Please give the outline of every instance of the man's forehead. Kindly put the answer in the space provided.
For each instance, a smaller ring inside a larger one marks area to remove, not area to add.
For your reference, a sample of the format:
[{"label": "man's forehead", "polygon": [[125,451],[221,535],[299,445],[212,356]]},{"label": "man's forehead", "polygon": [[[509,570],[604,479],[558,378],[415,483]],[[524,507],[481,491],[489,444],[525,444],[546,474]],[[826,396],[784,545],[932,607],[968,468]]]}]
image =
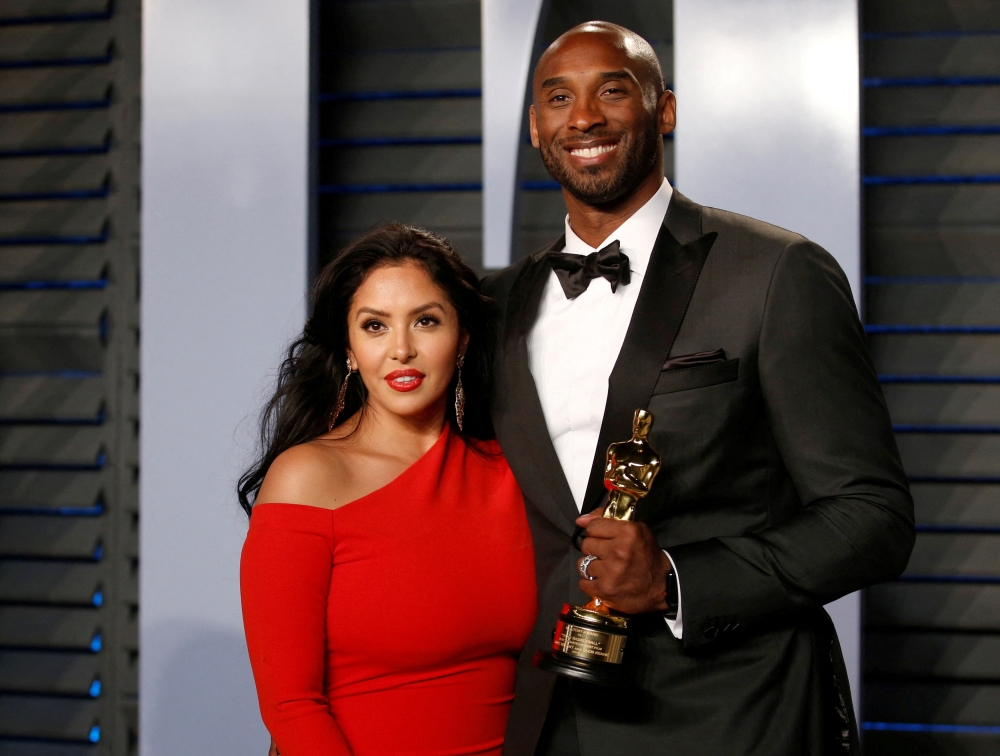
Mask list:
[{"label": "man's forehead", "polygon": [[621,78],[637,78],[636,66],[620,44],[615,44],[603,34],[581,34],[568,40],[554,49],[550,48],[540,60],[535,73],[535,83],[544,89],[554,80],[565,79],[580,74],[590,77]]}]

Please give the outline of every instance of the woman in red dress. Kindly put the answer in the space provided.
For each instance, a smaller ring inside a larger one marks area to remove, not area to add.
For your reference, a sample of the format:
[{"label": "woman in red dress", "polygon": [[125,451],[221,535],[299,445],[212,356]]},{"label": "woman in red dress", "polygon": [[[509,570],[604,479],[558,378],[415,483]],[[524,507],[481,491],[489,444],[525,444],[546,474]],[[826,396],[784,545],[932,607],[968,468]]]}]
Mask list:
[{"label": "woman in red dress", "polygon": [[240,504],[252,515],[241,561],[241,589],[245,630],[262,716],[281,756],[371,756],[499,754],[513,693],[516,660],[533,624],[537,604],[532,546],[519,489],[492,435],[488,414],[488,300],[480,293],[475,275],[444,240],[425,231],[395,224],[370,233],[341,253],[319,275],[311,318],[281,367],[277,391],[263,413],[261,458],[239,483]]}]

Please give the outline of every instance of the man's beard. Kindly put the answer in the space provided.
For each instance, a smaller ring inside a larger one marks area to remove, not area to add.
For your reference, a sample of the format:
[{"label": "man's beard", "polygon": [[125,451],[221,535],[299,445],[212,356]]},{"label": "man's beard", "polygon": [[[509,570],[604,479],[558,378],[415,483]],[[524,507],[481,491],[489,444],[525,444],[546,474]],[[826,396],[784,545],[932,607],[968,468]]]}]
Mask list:
[{"label": "man's beard", "polygon": [[541,159],[550,175],[572,195],[581,202],[591,205],[607,205],[622,199],[633,191],[652,170],[661,143],[660,137],[655,128],[650,127],[642,131],[634,138],[626,131],[612,132],[608,131],[596,132],[588,136],[594,139],[618,137],[617,150],[621,152],[618,171],[614,172],[608,166],[589,166],[580,171],[573,169],[568,163],[568,156],[562,146],[567,142],[576,142],[580,140],[563,139],[551,146],[543,142],[540,146]]}]

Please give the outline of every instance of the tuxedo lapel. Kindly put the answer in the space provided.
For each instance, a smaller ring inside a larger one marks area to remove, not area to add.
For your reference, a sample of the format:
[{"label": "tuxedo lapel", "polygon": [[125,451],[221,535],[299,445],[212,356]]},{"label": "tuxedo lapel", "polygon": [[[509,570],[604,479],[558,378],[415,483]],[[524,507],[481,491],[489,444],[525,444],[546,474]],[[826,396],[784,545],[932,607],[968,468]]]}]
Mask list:
[{"label": "tuxedo lapel", "polygon": [[612,442],[627,440],[631,435],[634,410],[647,406],[663,365],[669,354],[683,319],[703,266],[717,234],[701,235],[701,208],[675,191],[642,280],[641,288],[625,339],[609,381],[608,399],[582,510],[590,511],[601,504],[604,492],[603,477],[606,450]]},{"label": "tuxedo lapel", "polygon": [[531,373],[527,340],[538,313],[541,297],[552,269],[545,253],[565,246],[563,237],[551,246],[534,255],[521,271],[510,292],[497,365],[497,387],[494,416],[496,433],[509,464],[523,490],[526,499],[530,501],[568,535],[572,533],[579,513],[570,488],[551,440],[533,377]]}]

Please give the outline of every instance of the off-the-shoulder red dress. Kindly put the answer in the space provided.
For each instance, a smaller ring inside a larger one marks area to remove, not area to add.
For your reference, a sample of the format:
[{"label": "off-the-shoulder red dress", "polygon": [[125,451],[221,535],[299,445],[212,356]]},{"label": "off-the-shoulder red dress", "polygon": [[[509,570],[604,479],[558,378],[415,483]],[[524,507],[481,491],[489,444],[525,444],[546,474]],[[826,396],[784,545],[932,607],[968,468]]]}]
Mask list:
[{"label": "off-the-shoulder red dress", "polygon": [[496,443],[488,445],[489,455],[478,453],[447,428],[430,450],[388,485],[335,510],[295,504],[262,504],[255,507],[241,559],[241,591],[246,635],[262,716],[282,756],[458,756],[464,754],[499,754],[514,686],[516,660],[534,622],[537,605],[532,544],[520,491]]}]

